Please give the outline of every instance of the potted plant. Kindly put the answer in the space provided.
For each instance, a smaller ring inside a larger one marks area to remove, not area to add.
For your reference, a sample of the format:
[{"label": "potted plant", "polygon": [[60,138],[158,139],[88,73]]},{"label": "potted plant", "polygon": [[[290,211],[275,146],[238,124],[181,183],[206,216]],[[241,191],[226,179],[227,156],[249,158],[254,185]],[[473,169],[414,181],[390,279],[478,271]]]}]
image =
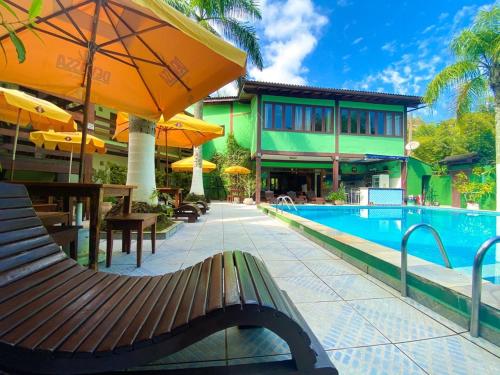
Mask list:
[{"label": "potted plant", "polygon": [[489,175],[489,170],[481,167],[475,167],[472,172],[472,176],[476,176],[473,180],[463,172],[459,172],[455,177],[453,184],[459,193],[466,199],[467,209],[471,209],[476,210],[480,209],[479,204],[480,200],[487,195],[492,193],[494,190],[494,183]]},{"label": "potted plant", "polygon": [[255,179],[253,176],[249,175],[245,178],[244,183],[245,199],[243,200],[243,204],[247,205],[251,205],[255,203],[252,197],[255,191],[256,183],[255,184]]},{"label": "potted plant", "polygon": [[340,205],[345,204],[346,193],[345,188],[343,184],[340,184],[340,185],[337,191],[333,191],[328,194],[326,198],[327,201],[331,201],[332,202],[336,205]]}]

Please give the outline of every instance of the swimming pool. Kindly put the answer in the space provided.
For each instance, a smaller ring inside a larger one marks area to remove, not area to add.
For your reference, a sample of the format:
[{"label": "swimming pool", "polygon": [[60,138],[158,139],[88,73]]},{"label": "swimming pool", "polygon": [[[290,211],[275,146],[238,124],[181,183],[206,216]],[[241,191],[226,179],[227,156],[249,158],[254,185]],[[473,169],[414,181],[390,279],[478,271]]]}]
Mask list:
[{"label": "swimming pool", "polygon": [[[500,232],[500,215],[495,213],[450,209],[413,207],[335,206],[297,206],[297,212],[293,208],[283,209],[288,212],[355,236],[362,238],[399,251],[402,237],[408,228],[414,224],[425,223],[434,227],[440,235],[451,262],[452,268],[458,268],[470,272],[474,256],[478,248],[484,241]],[[431,234],[425,230],[420,229],[411,236],[408,244],[409,254],[413,255],[437,264],[444,265],[435,241]],[[483,273],[484,278],[500,285],[500,250],[490,249],[484,260]]]}]

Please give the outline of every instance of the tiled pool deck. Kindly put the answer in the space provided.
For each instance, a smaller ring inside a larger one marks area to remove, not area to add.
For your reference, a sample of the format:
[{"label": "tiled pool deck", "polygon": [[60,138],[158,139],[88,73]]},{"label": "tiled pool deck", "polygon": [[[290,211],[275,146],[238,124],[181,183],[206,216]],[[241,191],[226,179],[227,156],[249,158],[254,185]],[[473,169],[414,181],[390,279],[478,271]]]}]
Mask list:
[{"label": "tiled pool deck", "polygon": [[[254,207],[221,203],[212,203],[210,212],[194,224],[186,224],[169,239],[158,241],[156,255],[150,254],[150,241],[145,241],[142,268],[135,268],[135,253],[121,254],[118,240],[115,249],[112,268],[107,269],[101,264],[101,270],[130,275],[155,275],[170,272],[193,264],[223,250],[243,250],[258,256],[263,260],[282,289],[286,290],[322,344],[341,374],[498,374],[500,367],[500,348],[484,340],[471,338],[463,328],[409,299],[401,298],[399,292],[385,285],[323,249],[318,245],[290,229],[283,223],[267,216]],[[193,367],[279,360],[290,355],[286,343],[267,330],[232,328],[216,334],[182,351],[148,366],[143,369]]]}]

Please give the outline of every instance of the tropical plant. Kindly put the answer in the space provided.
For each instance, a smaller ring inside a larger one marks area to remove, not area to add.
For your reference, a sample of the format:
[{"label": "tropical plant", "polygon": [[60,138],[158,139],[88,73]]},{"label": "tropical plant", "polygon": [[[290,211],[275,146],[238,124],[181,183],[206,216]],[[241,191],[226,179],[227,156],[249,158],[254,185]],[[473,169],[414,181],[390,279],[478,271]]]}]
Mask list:
[{"label": "tropical plant", "polygon": [[[258,68],[262,70],[263,64],[262,57],[255,28],[248,21],[261,20],[261,13],[257,2],[253,0],[163,0],[168,4],[194,20],[200,25],[214,34],[231,42],[247,52],[251,62]],[[202,147],[194,147],[193,153],[194,159],[192,180],[190,192],[199,195],[204,195],[202,168]],[[203,100],[194,104],[194,116],[199,119],[203,119]]]},{"label": "tropical plant", "polygon": [[248,175],[243,178],[243,182],[245,195],[248,198],[252,198],[253,194],[255,193],[256,185],[256,180],[254,175],[250,174],[251,175]]},{"label": "tropical plant", "polygon": [[[468,29],[464,30],[452,40],[450,47],[457,61],[443,69],[428,85],[424,98],[427,103],[434,104],[440,96],[450,88],[457,89],[456,102],[456,109],[458,117],[471,110],[474,105],[484,102],[492,91],[495,102],[496,155],[497,183],[500,184],[500,34],[499,30],[500,20],[500,6],[495,4],[488,10],[480,10],[476,17],[472,26]],[[497,192],[497,210],[500,210],[500,188]]]},{"label": "tropical plant", "polygon": [[115,184],[122,185],[126,183],[127,173],[127,167],[111,162],[107,162],[104,167],[96,170],[94,169],[92,173],[92,181],[97,183],[110,184]]},{"label": "tropical plant", "polygon": [[345,186],[341,183],[338,188],[337,191],[333,191],[328,194],[325,199],[328,201],[335,202],[344,202],[346,197],[346,191]]},{"label": "tropical plant", "polygon": [[457,191],[463,195],[467,202],[474,203],[478,203],[485,196],[492,193],[494,191],[495,185],[493,181],[487,177],[491,177],[491,168],[477,167],[472,170],[472,174],[476,179],[471,178],[463,172],[457,173],[453,182],[453,184]]},{"label": "tropical plant", "polygon": [[[26,50],[24,44],[17,34],[17,30],[21,27],[26,28],[32,32],[38,37],[38,36],[34,28],[35,27],[34,20],[40,15],[42,8],[43,0],[33,0],[28,11],[28,18],[21,20],[11,6],[9,6],[4,0],[0,0],[0,27],[4,29],[8,34],[10,40],[16,48],[18,62],[23,63],[26,58]],[[4,11],[15,17],[15,21],[11,22],[6,21],[2,13]],[[3,40],[0,43],[0,49],[1,47],[5,60],[7,57]]]}]

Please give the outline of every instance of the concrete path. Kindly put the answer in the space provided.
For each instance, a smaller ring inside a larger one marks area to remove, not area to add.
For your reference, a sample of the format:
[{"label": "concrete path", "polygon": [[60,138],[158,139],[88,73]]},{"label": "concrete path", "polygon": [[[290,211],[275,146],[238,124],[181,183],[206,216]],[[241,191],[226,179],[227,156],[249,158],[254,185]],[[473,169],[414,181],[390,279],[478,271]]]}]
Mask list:
[{"label": "concrete path", "polygon": [[[254,207],[221,203],[212,203],[210,212],[194,224],[186,224],[171,238],[158,242],[156,255],[150,253],[150,241],[144,241],[143,267],[135,268],[135,252],[125,255],[120,252],[120,241],[116,241],[112,267],[107,269],[101,263],[100,270],[131,275],[156,275],[174,271],[200,261],[220,250],[243,250],[262,258],[282,289],[286,290],[322,344],[341,374],[437,374],[497,374],[500,367],[500,348],[484,340],[471,338],[463,328],[409,299],[401,298],[398,292],[359,270],[292,230],[282,223],[265,215]],[[288,346],[281,339],[265,329],[242,330],[231,328],[213,335],[194,345],[146,367],[164,369],[268,361],[289,357]]]}]

